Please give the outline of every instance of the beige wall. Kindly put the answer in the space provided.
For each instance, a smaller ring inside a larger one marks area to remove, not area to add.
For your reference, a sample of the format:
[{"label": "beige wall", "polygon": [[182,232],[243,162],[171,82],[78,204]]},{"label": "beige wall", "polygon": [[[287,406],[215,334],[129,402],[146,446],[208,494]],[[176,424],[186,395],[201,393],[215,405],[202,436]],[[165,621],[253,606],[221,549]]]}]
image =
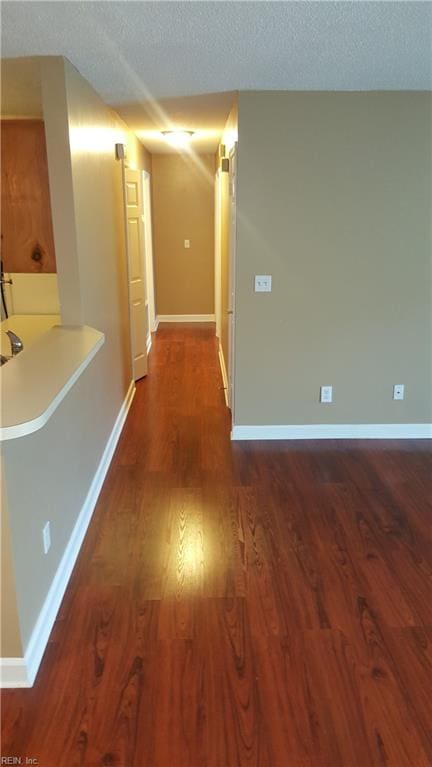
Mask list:
[{"label": "beige wall", "polygon": [[[431,422],[431,95],[418,92],[336,93],[248,93],[239,96],[239,143],[236,328],[236,424],[401,423]],[[272,294],[253,293],[253,274],[272,274]],[[319,388],[323,384],[334,385],[334,404],[319,405]],[[394,383],[406,384],[406,401],[392,401]]]},{"label": "beige wall", "polygon": [[[60,297],[64,323],[90,324],[105,333],[105,344],[43,429],[31,435],[4,443],[4,458],[16,589],[22,644],[26,648],[36,621],[88,492],[132,378],[131,365],[121,163],[115,160],[114,143],[128,143],[128,156],[140,164],[146,157],[118,117],[107,108],[88,84],[66,60],[54,57],[44,65],[44,107]],[[47,556],[43,554],[41,540],[42,527],[48,519],[51,523],[52,546]],[[7,636],[6,649],[13,644]]]},{"label": "beige wall", "polygon": [[[214,310],[214,156],[202,155],[192,158],[176,154],[163,155],[152,155],[153,242],[155,264],[156,304],[157,314],[212,314]],[[184,249],[184,239],[190,239],[190,249]]]},{"label": "beige wall", "polygon": [[42,91],[51,203],[57,266],[58,272],[58,286],[63,324],[83,324],[83,309],[80,285],[79,262],[77,254],[77,235],[75,221],[75,210],[69,129],[69,123],[64,59],[60,57],[51,57],[42,59],[41,74],[41,85]]},{"label": "beige wall", "polygon": [[152,171],[152,157],[150,153],[141,143],[137,138],[134,133],[128,130],[117,114],[113,113],[116,124],[127,130],[125,137],[126,149],[126,165],[132,169],[145,170],[151,173]]},{"label": "beige wall", "polygon": [[15,569],[13,565],[9,518],[3,462],[0,456],[1,484],[0,488],[1,496],[0,514],[1,518],[1,528],[0,532],[1,542],[0,581],[1,590],[0,611],[0,657],[20,657],[22,653],[22,646],[16,596]]},{"label": "beige wall", "polygon": [[[131,379],[131,362],[123,198],[122,174],[121,163],[115,159],[115,142],[126,142],[126,132],[123,125],[70,63],[65,61],[66,87],[77,247],[83,322],[103,331],[106,335],[106,341],[99,358],[100,385],[105,395],[101,403],[101,418],[105,419],[107,431],[114,421],[113,416],[118,410]],[[63,277],[58,266],[60,285]],[[117,361],[113,375],[113,360]]]}]

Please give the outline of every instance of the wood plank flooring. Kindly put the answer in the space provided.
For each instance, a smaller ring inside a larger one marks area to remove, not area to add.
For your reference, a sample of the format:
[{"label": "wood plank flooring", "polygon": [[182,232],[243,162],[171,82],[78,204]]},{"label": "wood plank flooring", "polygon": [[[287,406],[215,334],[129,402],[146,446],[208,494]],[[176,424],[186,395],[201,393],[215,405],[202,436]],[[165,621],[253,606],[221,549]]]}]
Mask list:
[{"label": "wood plank flooring", "polygon": [[4,691],[2,754],[36,758],[41,767],[115,766],[130,767],[430,767],[432,763],[432,461],[429,442],[353,442],[231,443],[212,326],[161,326],[154,339],[148,378],[140,384],[33,690]]}]

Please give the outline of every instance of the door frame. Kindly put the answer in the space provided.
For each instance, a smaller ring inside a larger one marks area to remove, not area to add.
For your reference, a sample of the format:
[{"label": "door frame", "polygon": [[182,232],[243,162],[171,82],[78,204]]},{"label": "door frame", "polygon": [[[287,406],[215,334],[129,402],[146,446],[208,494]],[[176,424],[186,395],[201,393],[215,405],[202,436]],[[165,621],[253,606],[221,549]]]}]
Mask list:
[{"label": "door frame", "polygon": [[221,253],[222,207],[221,194],[222,190],[221,183],[221,169],[217,168],[215,175],[215,196],[214,219],[215,228],[214,231],[215,238],[214,251],[214,295],[215,311],[216,335],[220,340],[221,334]]},{"label": "door frame", "polygon": [[[151,186],[151,176],[150,171],[142,170],[142,194],[144,237],[144,243],[146,274],[147,307],[148,309],[148,326],[147,330],[149,335],[157,330],[155,299],[154,271],[152,225]],[[148,352],[151,345],[151,334],[148,346]]]},{"label": "door frame", "polygon": [[232,422],[234,422],[235,398],[235,328],[236,268],[237,221],[237,141],[233,146],[229,153],[229,252],[228,289],[228,313],[230,317],[228,327],[228,389],[227,393],[228,399],[228,406],[230,407],[232,416]]}]

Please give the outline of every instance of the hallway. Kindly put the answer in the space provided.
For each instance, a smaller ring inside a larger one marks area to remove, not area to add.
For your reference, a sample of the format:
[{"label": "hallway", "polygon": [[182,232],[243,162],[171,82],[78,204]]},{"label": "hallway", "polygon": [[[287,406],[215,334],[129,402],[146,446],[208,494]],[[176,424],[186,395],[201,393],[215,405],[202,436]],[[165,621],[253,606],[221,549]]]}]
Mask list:
[{"label": "hallway", "polygon": [[143,767],[430,767],[432,761],[430,693],[432,682],[431,514],[431,456],[428,442],[230,442],[230,416],[225,406],[213,325],[160,325],[149,358],[149,376],[137,384],[137,392],[33,689],[3,691],[3,754],[37,759],[40,767],[108,766]]}]

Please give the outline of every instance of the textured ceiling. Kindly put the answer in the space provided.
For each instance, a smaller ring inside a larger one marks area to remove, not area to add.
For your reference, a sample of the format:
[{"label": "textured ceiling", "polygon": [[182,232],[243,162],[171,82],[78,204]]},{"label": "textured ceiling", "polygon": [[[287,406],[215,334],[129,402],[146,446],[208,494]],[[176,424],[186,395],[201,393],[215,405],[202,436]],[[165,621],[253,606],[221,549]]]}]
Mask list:
[{"label": "textured ceiling", "polygon": [[[115,107],[135,129],[143,131],[144,143],[152,143],[150,132],[172,120],[185,126],[220,131],[229,107],[230,98],[218,96],[180,101],[178,97],[251,89],[373,90],[378,89],[431,89],[431,56],[432,4],[428,2],[326,2],[223,2],[124,2],[2,2],[2,56],[7,57],[60,54],[66,56],[92,84],[106,102]],[[204,135],[203,148],[213,148],[215,140],[208,136],[207,145]],[[160,112],[158,101],[167,97]]]}]

